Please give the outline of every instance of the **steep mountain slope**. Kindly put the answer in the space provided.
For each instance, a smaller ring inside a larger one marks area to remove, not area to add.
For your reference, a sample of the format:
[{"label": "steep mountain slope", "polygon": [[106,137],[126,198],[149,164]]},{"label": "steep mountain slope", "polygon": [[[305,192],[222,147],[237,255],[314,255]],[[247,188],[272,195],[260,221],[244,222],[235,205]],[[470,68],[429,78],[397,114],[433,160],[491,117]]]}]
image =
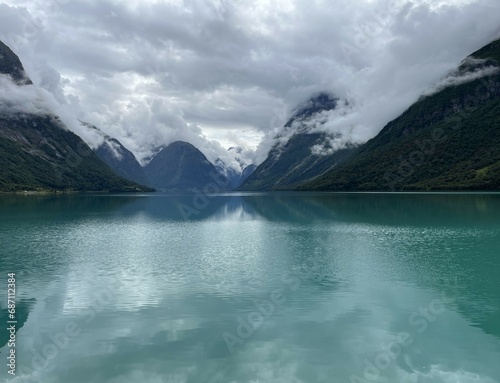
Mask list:
[{"label": "steep mountain slope", "polygon": [[252,175],[253,172],[257,169],[257,165],[253,164],[246,166],[242,171],[240,178],[240,185],[248,178]]},{"label": "steep mountain slope", "polygon": [[144,170],[137,160],[133,153],[126,148],[116,139],[111,137],[103,132],[99,128],[87,123],[82,123],[89,128],[96,130],[103,138],[103,143],[97,148],[94,151],[100,159],[114,171],[119,176],[143,185],[147,184],[147,180],[145,175]]},{"label": "steep mountain slope", "polygon": [[178,141],[171,144],[158,153],[145,168],[145,173],[150,185],[160,190],[171,191],[191,191],[195,189],[203,190],[207,185],[211,184],[222,185],[229,184],[227,180],[221,181],[221,176],[214,165],[208,161],[204,154],[192,145],[186,142]]},{"label": "steep mountain slope", "polygon": [[0,191],[34,190],[89,191],[143,191],[147,189],[133,182],[122,179],[106,166],[77,135],[65,129],[59,120],[53,117],[47,116],[18,116],[12,117],[1,115],[0,120]]},{"label": "steep mountain slope", "polygon": [[231,167],[227,166],[224,162],[224,161],[219,158],[215,161],[215,166],[218,172],[225,177],[226,177],[228,182],[231,189],[237,188],[241,183],[241,172],[239,172]]},{"label": "steep mountain slope", "polygon": [[230,188],[234,190],[240,186],[255,170],[258,167],[254,164],[252,164],[245,166],[244,163],[236,158],[239,163],[238,169],[235,169],[227,165],[220,158],[216,160],[214,165],[219,173],[226,178]]},{"label": "steep mountain slope", "polygon": [[17,55],[6,45],[0,40],[0,73],[3,74],[9,75],[12,79],[15,82],[19,85],[27,85],[32,84],[31,80],[26,76],[24,68]]},{"label": "steep mountain slope", "polygon": [[300,190],[500,190],[500,67],[496,59],[500,58],[500,39],[471,55],[431,94],[423,97],[398,118],[391,122],[375,137],[362,146],[356,154],[339,167],[312,181],[299,186]]},{"label": "steep mountain slope", "polygon": [[328,136],[323,133],[310,133],[301,126],[301,122],[323,111],[328,111],[336,108],[338,100],[326,94],[320,94],[298,109],[284,127],[285,131],[291,132],[291,137],[283,143],[279,142],[281,137],[276,137],[278,141],[270,151],[267,158],[241,185],[240,190],[269,190],[292,189],[302,182],[315,177],[338,165],[352,155],[356,150],[354,146],[336,151],[329,155],[314,154],[312,151],[315,146],[324,146],[328,141]]},{"label": "steep mountain slope", "polygon": [[[38,115],[19,112],[9,101],[9,97],[2,97],[0,101],[0,191],[38,190],[83,191],[128,191],[149,190],[135,183],[120,178],[100,160],[80,137],[66,129],[63,123],[56,116],[43,114]],[[2,43],[0,47],[0,76],[8,75],[21,87],[32,87],[31,82],[24,74],[24,69],[18,57],[6,46]],[[0,92],[6,92],[1,87]]]}]

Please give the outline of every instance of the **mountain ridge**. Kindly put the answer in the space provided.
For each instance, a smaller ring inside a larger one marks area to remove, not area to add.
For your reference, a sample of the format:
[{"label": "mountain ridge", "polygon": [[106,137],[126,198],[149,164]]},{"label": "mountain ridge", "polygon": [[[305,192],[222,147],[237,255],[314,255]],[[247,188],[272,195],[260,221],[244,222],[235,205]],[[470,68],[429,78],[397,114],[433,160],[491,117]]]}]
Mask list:
[{"label": "mountain ridge", "polygon": [[486,63],[495,66],[497,70],[475,79],[450,85],[434,93],[422,97],[397,118],[387,124],[376,136],[360,147],[356,155],[336,168],[313,180],[298,186],[296,190],[331,191],[369,191],[454,190],[500,190],[500,64],[494,59],[500,57],[500,40],[496,40],[472,54],[460,66],[458,70],[480,73]]},{"label": "mountain ridge", "polygon": [[[331,111],[337,108],[340,100],[332,95],[322,92],[296,108],[292,116],[284,126],[284,134],[290,134],[289,138],[282,142],[282,134],[278,134],[275,138],[277,142],[271,149],[265,161],[259,165],[238,189],[245,191],[286,190],[292,190],[303,182],[322,174],[350,157],[356,150],[357,145],[348,145],[328,155],[314,153],[314,147],[333,150],[329,140],[335,137],[326,133],[309,131],[304,122],[324,111]],[[337,138],[342,135],[338,133]]]},{"label": "mountain ridge", "polygon": [[83,125],[98,132],[103,137],[103,141],[97,148],[93,149],[97,156],[117,174],[121,177],[139,184],[146,185],[148,182],[143,168],[139,163],[133,153],[129,150],[118,140],[105,133],[100,129],[93,125],[88,123],[82,122]]},{"label": "mountain ridge", "polygon": [[209,185],[216,183],[219,189],[230,189],[228,178],[221,179],[222,175],[218,171],[214,164],[211,163],[201,151],[188,142],[180,141],[175,141],[167,146],[158,153],[152,159],[144,168],[149,185],[157,189],[165,191],[189,191],[202,190]]},{"label": "mountain ridge", "polygon": [[[0,100],[0,158],[0,191],[5,192],[30,191],[58,191],[62,192],[75,191],[150,191],[151,189],[121,178],[117,175],[94,154],[90,148],[79,136],[67,129],[61,120],[53,113],[36,114],[30,113],[21,113],[13,109],[9,102],[5,103]],[[0,73],[10,77],[15,86],[21,88],[34,86],[25,73],[22,63],[9,47],[0,43]]]}]

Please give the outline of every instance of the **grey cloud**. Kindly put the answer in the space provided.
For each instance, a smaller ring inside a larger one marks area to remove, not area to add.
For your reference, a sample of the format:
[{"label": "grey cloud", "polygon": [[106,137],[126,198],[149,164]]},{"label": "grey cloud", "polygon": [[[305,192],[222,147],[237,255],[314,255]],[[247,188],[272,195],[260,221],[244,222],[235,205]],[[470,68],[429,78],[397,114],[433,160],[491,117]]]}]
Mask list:
[{"label": "grey cloud", "polygon": [[55,116],[59,117],[65,127],[79,135],[83,139],[93,148],[98,147],[103,141],[103,137],[95,132],[84,127],[80,124],[71,108],[58,102],[52,93],[42,88],[31,85],[18,86],[9,76],[0,74],[0,113],[17,117],[20,115],[38,115]]},{"label": "grey cloud", "polygon": [[[342,0],[336,1],[277,0],[273,2],[255,1],[200,0],[127,2],[74,0],[64,1],[46,0],[40,3],[24,0],[5,0],[0,6],[0,38],[7,40],[17,36],[12,47],[20,56],[34,82],[54,95],[54,99],[79,118],[94,124],[110,135],[117,138],[144,162],[160,146],[176,140],[186,140],[199,147],[211,161],[219,157],[230,163],[237,163],[220,141],[246,147],[245,160],[262,161],[294,107],[318,91],[328,91],[350,103],[349,114],[327,113],[315,128],[330,133],[334,138],[338,132],[356,143],[366,141],[460,63],[465,56],[499,35],[500,3],[496,0],[476,0],[465,4],[452,0],[429,3],[425,1]],[[249,149],[257,144],[238,131],[253,131],[248,137],[263,137],[256,153]],[[346,47],[354,48],[346,55]]]},{"label": "grey cloud", "polygon": [[473,67],[479,65],[479,66],[472,70],[457,70],[450,73],[441,80],[434,84],[421,95],[424,96],[429,96],[451,86],[455,86],[469,82],[486,76],[490,76],[500,71],[500,68],[498,64],[489,66],[487,60],[480,60],[469,57],[464,61],[462,65]]}]

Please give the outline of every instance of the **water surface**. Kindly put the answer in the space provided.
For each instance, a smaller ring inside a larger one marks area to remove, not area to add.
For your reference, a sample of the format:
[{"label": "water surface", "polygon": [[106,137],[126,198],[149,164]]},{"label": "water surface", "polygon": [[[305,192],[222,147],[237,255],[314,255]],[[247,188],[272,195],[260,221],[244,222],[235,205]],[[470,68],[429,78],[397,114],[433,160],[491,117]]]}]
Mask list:
[{"label": "water surface", "polygon": [[[273,194],[229,194],[206,199],[158,194],[139,196],[86,195],[64,196],[0,196],[0,245],[1,329],[6,322],[6,272],[17,273],[17,378],[7,376],[5,362],[0,369],[0,381],[52,383],[214,382],[305,382],[500,382],[500,194],[303,194],[277,193]],[[1,360],[7,356],[7,332],[0,332]]]}]

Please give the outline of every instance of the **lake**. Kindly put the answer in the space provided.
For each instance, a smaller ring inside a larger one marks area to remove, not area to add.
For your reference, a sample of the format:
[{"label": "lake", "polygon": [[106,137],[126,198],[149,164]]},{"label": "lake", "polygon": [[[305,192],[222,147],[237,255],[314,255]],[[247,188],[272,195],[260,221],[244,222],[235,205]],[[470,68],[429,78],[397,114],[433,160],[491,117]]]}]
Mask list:
[{"label": "lake", "polygon": [[[0,196],[0,208],[1,382],[74,383],[180,382],[205,383],[423,382],[500,382],[500,194],[361,194],[234,193],[209,198],[160,194],[137,195]],[[16,377],[8,375],[7,287],[8,273],[16,273]]]}]

